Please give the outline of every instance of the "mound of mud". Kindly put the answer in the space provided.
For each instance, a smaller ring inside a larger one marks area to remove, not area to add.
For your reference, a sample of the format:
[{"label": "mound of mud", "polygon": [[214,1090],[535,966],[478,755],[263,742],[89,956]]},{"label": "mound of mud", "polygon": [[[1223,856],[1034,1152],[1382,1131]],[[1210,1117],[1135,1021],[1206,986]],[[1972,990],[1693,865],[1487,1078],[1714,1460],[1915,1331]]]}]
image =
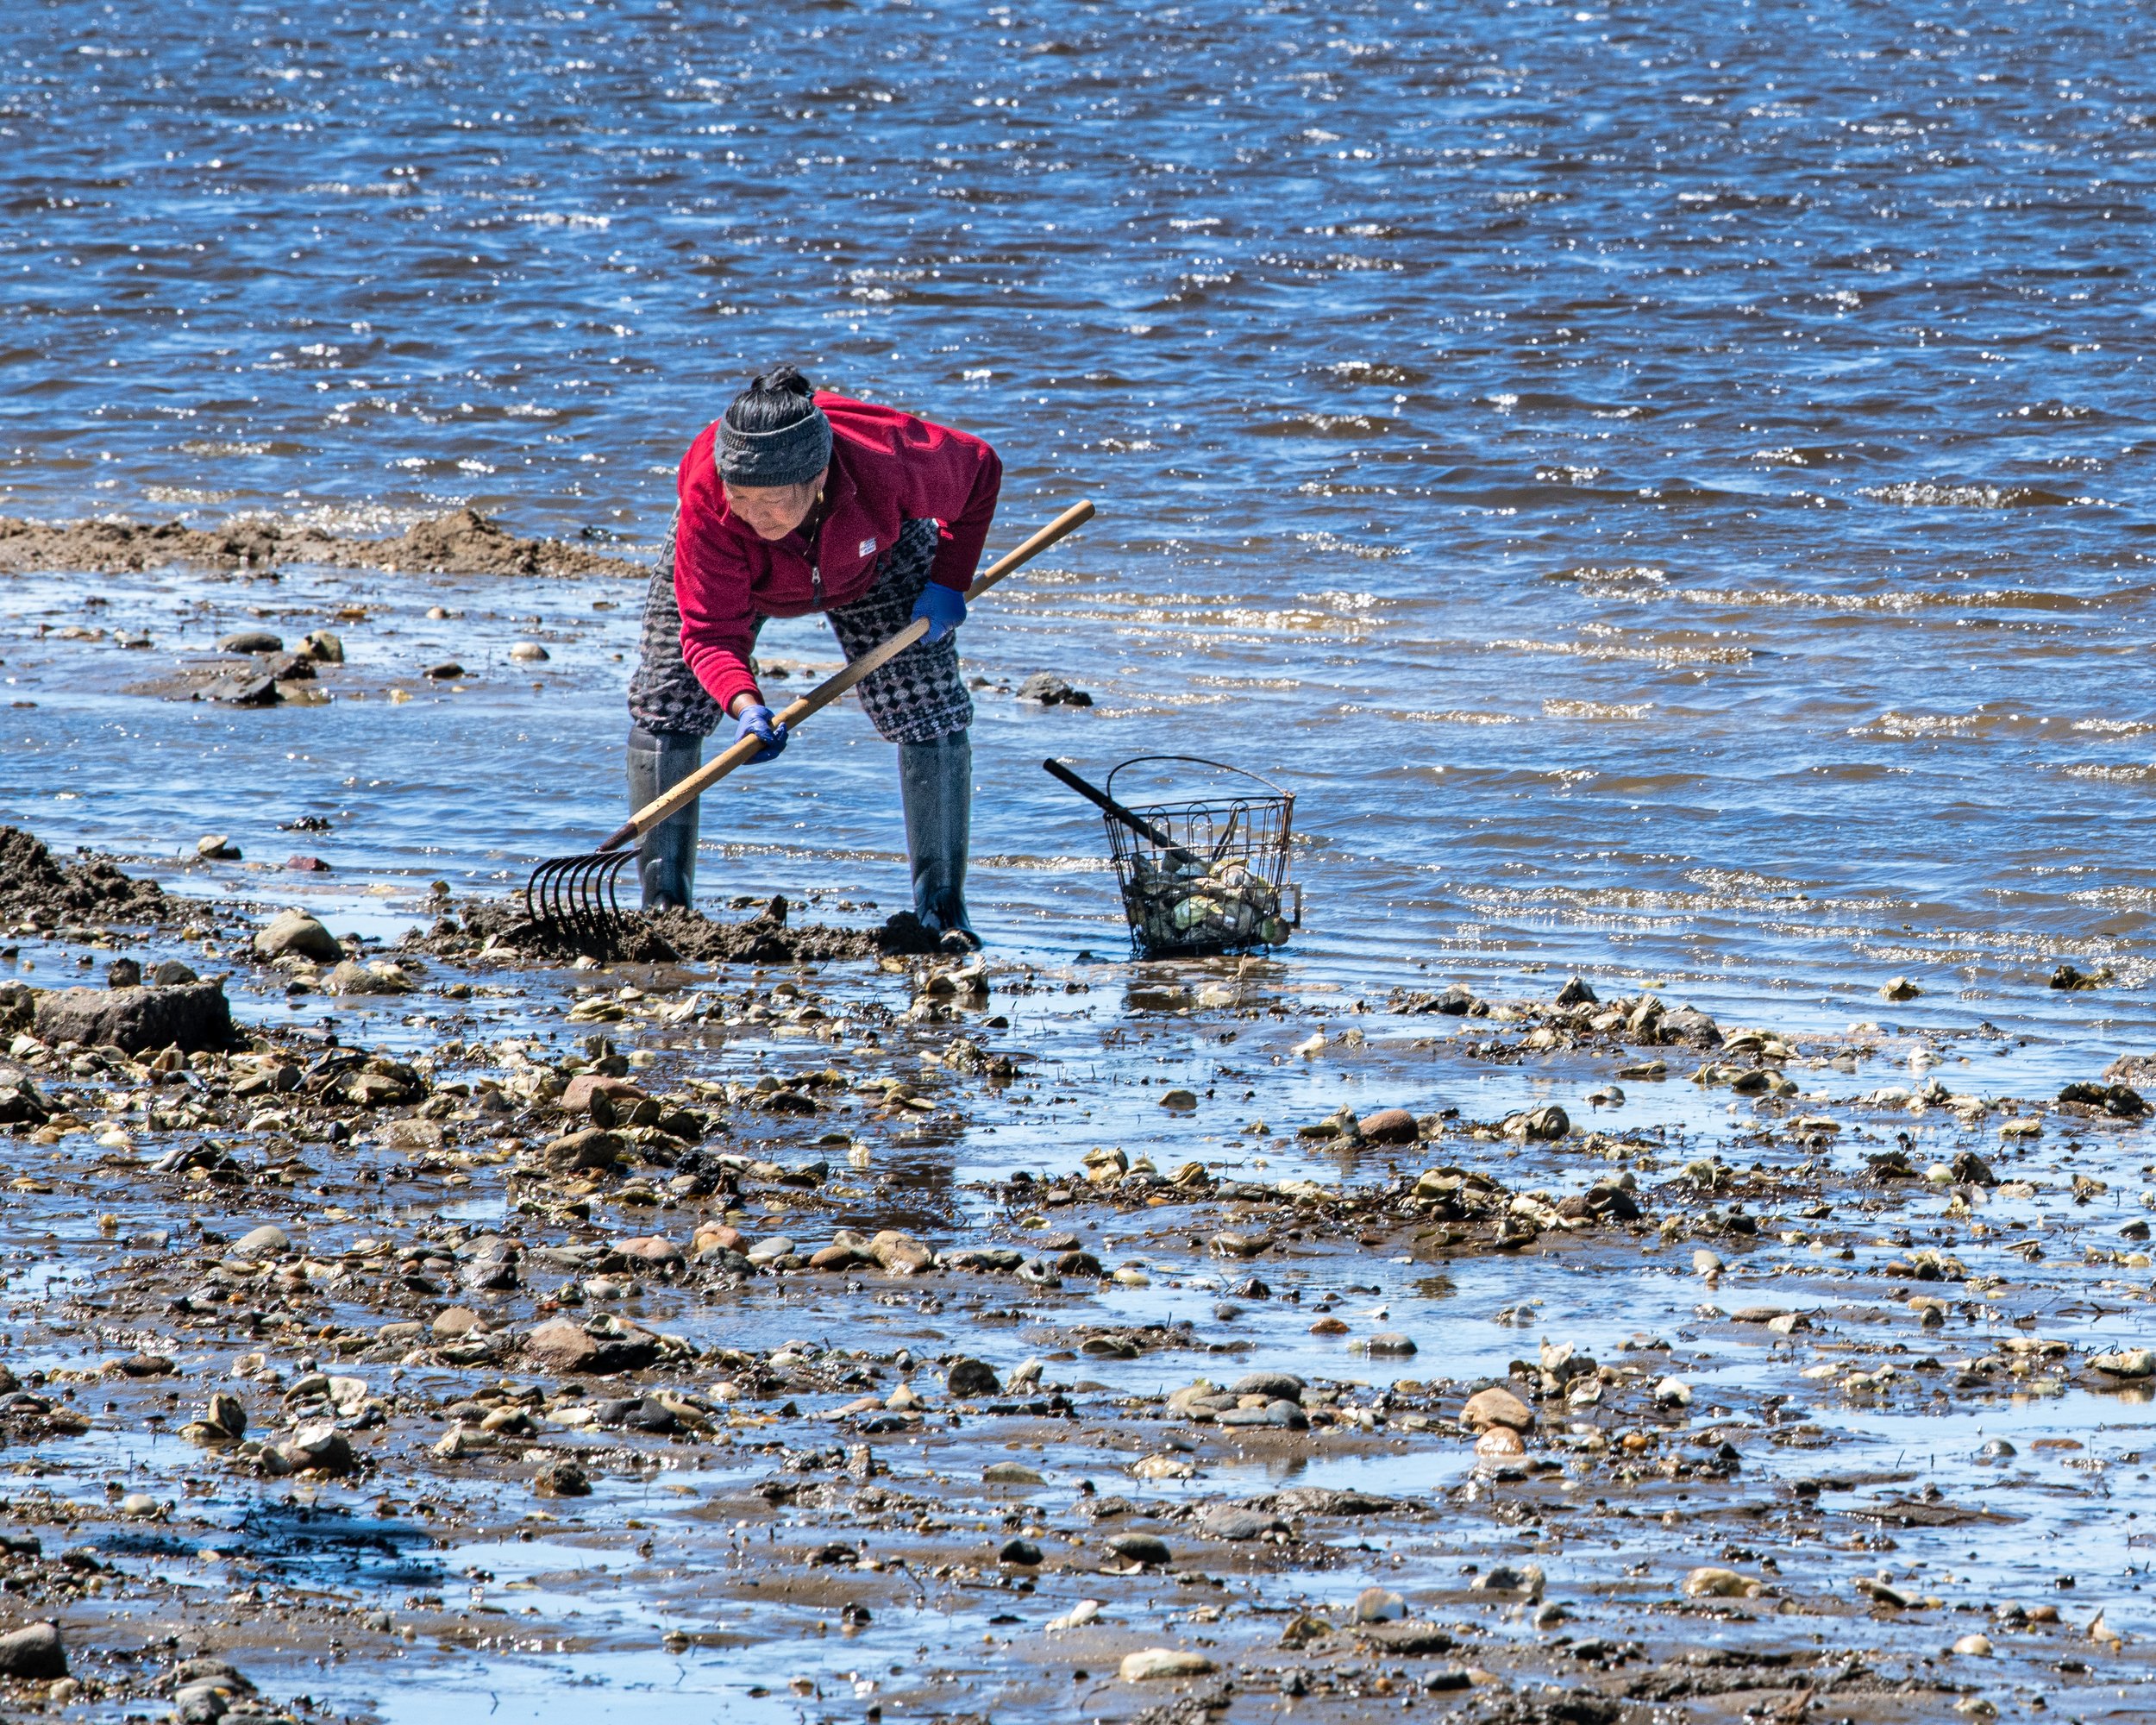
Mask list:
[{"label": "mound of mud", "polygon": [[425,950],[445,956],[467,955],[483,944],[534,958],[568,960],[581,956],[630,962],[789,963],[855,959],[881,956],[882,931],[790,924],[788,902],[776,895],[757,914],[738,922],[717,922],[693,910],[626,913],[619,937],[609,942],[591,932],[542,925],[528,919],[519,899],[462,900],[419,943]]},{"label": "mound of mud", "polygon": [[218,568],[269,568],[279,563],[305,563],[466,574],[573,576],[642,574],[646,566],[556,539],[518,537],[473,511],[464,509],[417,523],[400,536],[377,540],[354,539],[263,520],[238,520],[209,530],[191,529],[177,522],[157,524],[102,521],[47,524],[0,516],[0,570],[135,571],[184,561]]},{"label": "mound of mud", "polygon": [[157,882],[129,877],[107,857],[88,856],[62,863],[55,862],[45,844],[28,831],[12,826],[0,826],[0,916],[47,924],[64,915],[92,916],[122,921],[158,922],[173,913]]}]

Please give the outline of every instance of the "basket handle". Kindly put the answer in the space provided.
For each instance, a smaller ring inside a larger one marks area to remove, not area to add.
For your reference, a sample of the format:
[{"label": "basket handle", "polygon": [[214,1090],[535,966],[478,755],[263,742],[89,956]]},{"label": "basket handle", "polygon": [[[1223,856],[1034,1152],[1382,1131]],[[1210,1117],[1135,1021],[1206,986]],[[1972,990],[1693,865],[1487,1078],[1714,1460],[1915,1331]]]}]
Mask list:
[{"label": "basket handle", "polygon": [[1046,772],[1098,806],[1104,813],[1128,827],[1161,850],[1173,866],[1204,869],[1206,865],[1191,851],[1175,844],[1169,835],[1055,759],[1050,758],[1042,762]]},{"label": "basket handle", "polygon": [[1120,762],[1107,776],[1107,791],[1113,794],[1113,780],[1117,774],[1131,767],[1160,762],[1178,762],[1206,767],[1247,779],[1263,786],[1275,794],[1284,798],[1292,805],[1294,794],[1275,782],[1249,769],[1202,757],[1165,754],[1136,757]]}]

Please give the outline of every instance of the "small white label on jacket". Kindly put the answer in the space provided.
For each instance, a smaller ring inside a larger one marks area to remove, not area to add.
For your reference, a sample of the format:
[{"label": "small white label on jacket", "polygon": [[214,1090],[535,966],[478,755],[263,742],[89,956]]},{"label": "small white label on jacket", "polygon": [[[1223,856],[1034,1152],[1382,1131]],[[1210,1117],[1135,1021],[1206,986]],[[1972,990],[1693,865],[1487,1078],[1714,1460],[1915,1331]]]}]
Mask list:
[{"label": "small white label on jacket", "polygon": [[877,549],[877,542],[875,538],[870,537],[863,540],[860,543],[857,554],[859,556],[865,557],[874,553]]}]

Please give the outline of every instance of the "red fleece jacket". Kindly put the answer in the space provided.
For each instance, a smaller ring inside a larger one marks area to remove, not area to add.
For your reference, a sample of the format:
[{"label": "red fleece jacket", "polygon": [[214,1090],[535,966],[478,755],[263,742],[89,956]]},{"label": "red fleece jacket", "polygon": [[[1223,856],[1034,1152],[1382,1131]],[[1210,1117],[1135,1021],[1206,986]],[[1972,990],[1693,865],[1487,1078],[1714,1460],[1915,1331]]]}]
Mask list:
[{"label": "red fleece jacket", "polygon": [[832,424],[833,443],[823,519],[812,540],[799,531],[779,542],[767,541],[730,515],[715,461],[716,422],[696,437],[680,462],[674,576],[684,658],[705,690],[726,709],[743,692],[762,699],[748,665],[756,618],[796,616],[856,601],[873,586],[879,558],[896,542],[902,520],[937,520],[943,539],[931,570],[933,581],[963,593],[971,583],[996,506],[1001,476],[1000,459],[985,441],[900,411],[819,392],[814,398]]}]

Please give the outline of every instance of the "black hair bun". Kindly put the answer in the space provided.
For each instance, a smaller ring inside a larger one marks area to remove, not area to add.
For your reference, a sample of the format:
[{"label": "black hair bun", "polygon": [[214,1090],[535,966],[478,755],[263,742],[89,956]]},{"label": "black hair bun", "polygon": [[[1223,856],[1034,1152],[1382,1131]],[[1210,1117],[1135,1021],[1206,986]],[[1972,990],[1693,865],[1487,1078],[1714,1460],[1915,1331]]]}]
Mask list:
[{"label": "black hair bun", "polygon": [[781,364],[754,378],[749,386],[750,391],[760,393],[788,393],[804,398],[812,398],[813,386],[809,379],[792,364]]}]

